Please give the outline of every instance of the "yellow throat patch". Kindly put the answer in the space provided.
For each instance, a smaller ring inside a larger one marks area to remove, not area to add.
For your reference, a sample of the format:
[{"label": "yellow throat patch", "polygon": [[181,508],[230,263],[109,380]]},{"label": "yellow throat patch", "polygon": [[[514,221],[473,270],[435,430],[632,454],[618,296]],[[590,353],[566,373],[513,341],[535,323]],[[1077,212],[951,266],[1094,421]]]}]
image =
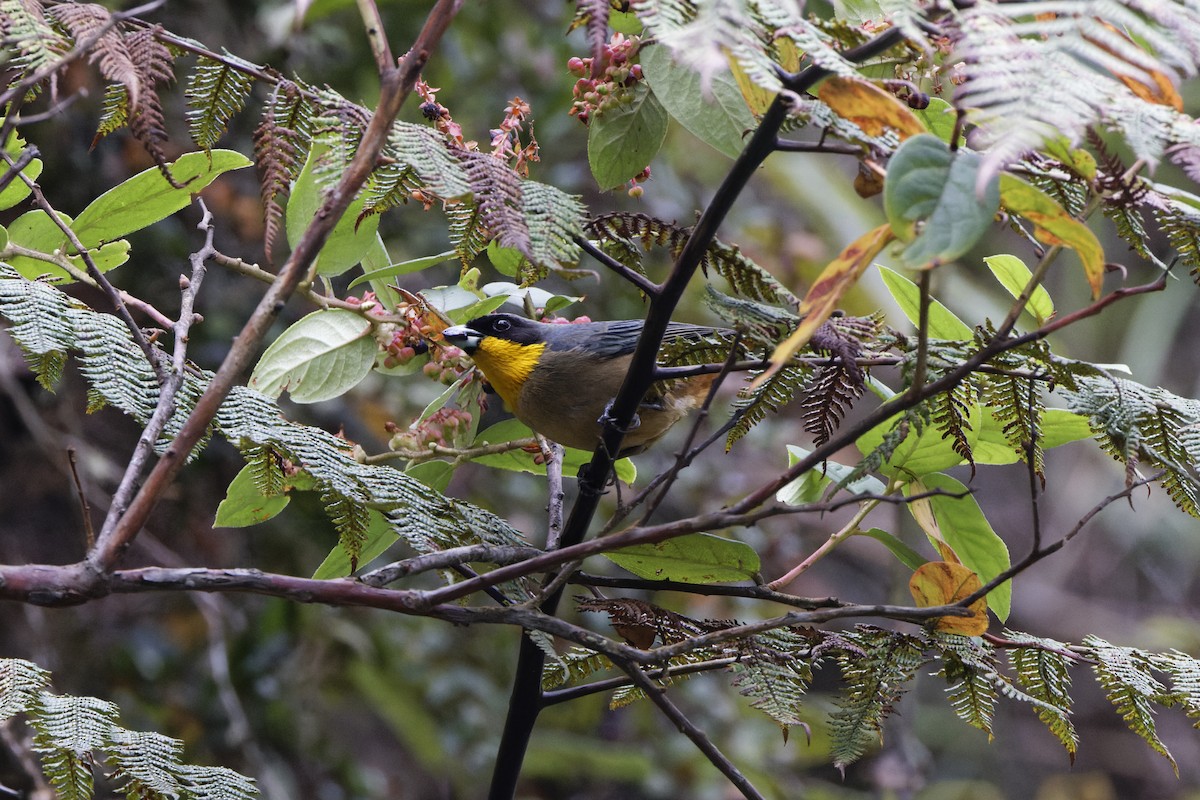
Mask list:
[{"label": "yellow throat patch", "polygon": [[525,345],[494,337],[485,337],[471,357],[489,382],[510,410],[515,410],[520,389],[536,365],[546,347],[545,343]]}]

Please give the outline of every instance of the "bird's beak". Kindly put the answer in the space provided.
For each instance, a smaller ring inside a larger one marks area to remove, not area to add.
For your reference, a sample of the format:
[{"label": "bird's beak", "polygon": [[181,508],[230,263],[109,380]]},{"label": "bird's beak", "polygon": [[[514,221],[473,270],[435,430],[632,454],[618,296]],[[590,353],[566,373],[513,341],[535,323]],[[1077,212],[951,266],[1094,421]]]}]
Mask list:
[{"label": "bird's beak", "polygon": [[442,336],[445,342],[461,348],[469,354],[478,348],[482,338],[480,334],[467,326],[460,325],[449,327],[442,331]]}]

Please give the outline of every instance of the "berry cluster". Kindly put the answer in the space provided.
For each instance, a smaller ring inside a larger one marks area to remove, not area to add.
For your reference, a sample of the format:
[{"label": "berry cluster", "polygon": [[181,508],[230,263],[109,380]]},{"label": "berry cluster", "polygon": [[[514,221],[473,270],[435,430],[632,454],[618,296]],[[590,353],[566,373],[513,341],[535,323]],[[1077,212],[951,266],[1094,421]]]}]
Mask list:
[{"label": "berry cluster", "polygon": [[431,444],[447,447],[455,446],[460,435],[470,429],[472,416],[469,412],[450,408],[441,408],[425,419],[415,423],[407,429],[401,430],[393,423],[388,423],[387,430],[393,434],[388,445],[392,450],[414,453],[427,451]]},{"label": "berry cluster", "polygon": [[602,62],[604,69],[599,75],[594,74],[594,59],[574,57],[568,61],[568,70],[579,77],[573,90],[574,101],[570,113],[587,126],[592,116],[611,106],[630,102],[632,98],[630,89],[642,79],[641,65],[628,63],[638,50],[641,40],[636,36],[628,38],[617,32],[604,48]]}]

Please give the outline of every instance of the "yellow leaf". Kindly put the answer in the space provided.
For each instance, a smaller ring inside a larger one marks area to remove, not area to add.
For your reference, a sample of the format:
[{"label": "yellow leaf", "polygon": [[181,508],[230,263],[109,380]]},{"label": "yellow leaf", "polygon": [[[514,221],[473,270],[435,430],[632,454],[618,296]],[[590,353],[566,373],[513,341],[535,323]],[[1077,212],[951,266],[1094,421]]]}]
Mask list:
[{"label": "yellow leaf", "polygon": [[748,75],[740,63],[730,52],[726,50],[725,54],[738,88],[751,112],[757,116],[763,115],[775,98],[776,93],[755,83]]},{"label": "yellow leaf", "polygon": [[[954,604],[981,588],[981,584],[977,575],[962,565],[946,562],[928,562],[915,571],[908,585],[917,606],[922,608]],[[986,632],[988,625],[986,598],[981,598],[970,605],[971,615],[962,617],[950,616],[938,618],[934,625],[937,630],[969,636],[978,636]]]},{"label": "yellow leaf", "polygon": [[1008,173],[1002,173],[1000,180],[1001,205],[1008,212],[1022,217],[1035,225],[1034,235],[1036,239],[1044,244],[1065,246],[1074,250],[1081,260],[1094,299],[1099,297],[1102,287],[1105,265],[1104,253],[1101,245],[1095,234],[1081,222],[1073,217],[1050,196],[1028,183]]},{"label": "yellow leaf", "polygon": [[[909,508],[914,518],[930,540],[936,547],[943,561],[960,565],[961,561],[953,549],[945,540],[935,516],[929,496],[911,500]],[[929,491],[918,479],[912,482],[912,494],[921,494]]]},{"label": "yellow leaf", "polygon": [[803,319],[798,328],[783,342],[777,346],[771,357],[771,367],[759,376],[750,388],[755,388],[773,374],[796,353],[808,343],[815,332],[831,315],[842,297],[856,282],[885,245],[893,239],[891,225],[885,224],[865,234],[848,246],[828,265],[810,288],[799,308],[799,314]]},{"label": "yellow leaf", "polygon": [[895,130],[902,139],[925,132],[925,127],[906,105],[891,94],[868,81],[835,76],[823,82],[818,92],[819,98],[840,116],[854,123],[870,136],[877,137],[889,129]]}]

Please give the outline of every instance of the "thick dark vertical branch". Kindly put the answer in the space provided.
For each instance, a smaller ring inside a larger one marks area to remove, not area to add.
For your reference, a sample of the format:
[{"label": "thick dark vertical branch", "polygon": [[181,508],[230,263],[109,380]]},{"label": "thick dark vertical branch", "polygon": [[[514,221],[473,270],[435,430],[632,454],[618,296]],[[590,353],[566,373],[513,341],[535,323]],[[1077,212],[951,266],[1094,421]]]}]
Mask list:
[{"label": "thick dark vertical branch", "polygon": [[[580,543],[590,527],[623,437],[648,389],[654,381],[659,348],[673,312],[718,230],[756,170],[776,148],[780,129],[789,114],[789,99],[782,94],[775,98],[746,146],[699,219],[666,280],[651,295],[650,309],[622,388],[610,406],[600,443],[585,474],[579,478],[579,495],[570,512],[560,541],[564,548]],[[488,800],[509,800],[514,794],[523,759],[540,705],[544,654],[525,636],[521,641],[518,666]],[[845,54],[848,59],[861,62],[881,53],[903,40],[899,29],[889,29],[874,39]],[[814,64],[786,81],[790,91],[802,94],[830,73]],[[562,591],[550,595],[540,608],[546,613],[555,614]]]}]

